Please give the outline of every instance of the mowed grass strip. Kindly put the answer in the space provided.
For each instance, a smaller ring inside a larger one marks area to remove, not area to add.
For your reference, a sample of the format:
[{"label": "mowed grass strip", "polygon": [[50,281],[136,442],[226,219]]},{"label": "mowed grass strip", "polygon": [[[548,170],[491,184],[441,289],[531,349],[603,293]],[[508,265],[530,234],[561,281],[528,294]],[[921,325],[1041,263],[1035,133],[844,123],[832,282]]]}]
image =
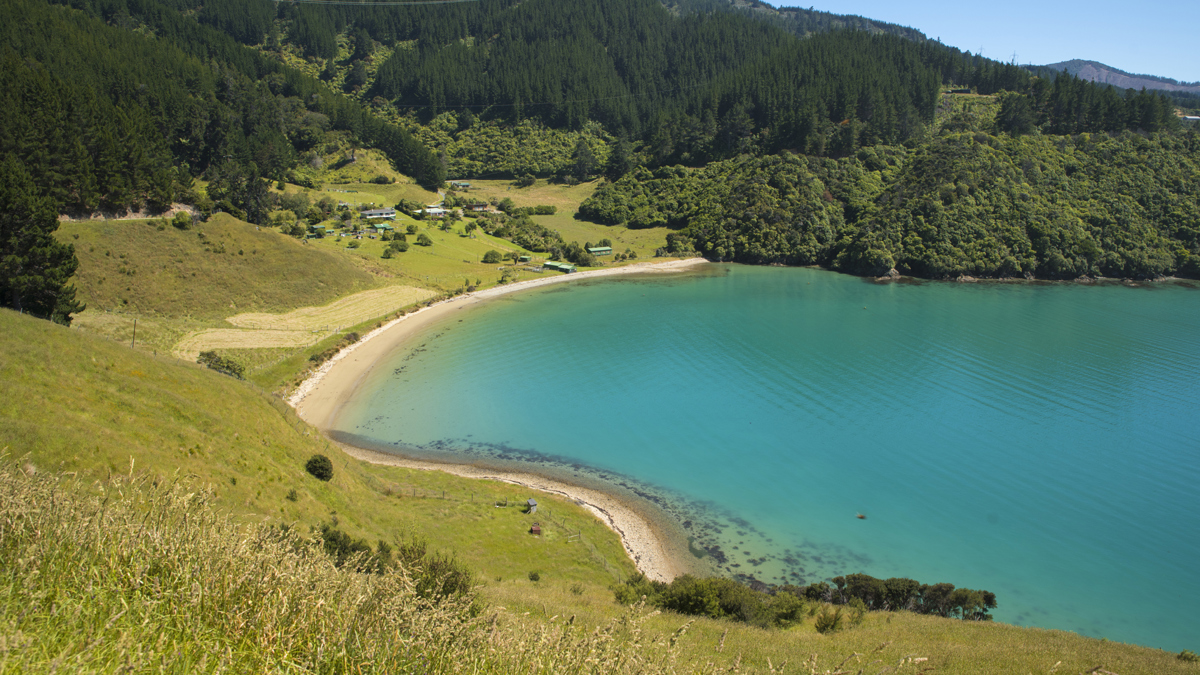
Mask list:
[{"label": "mowed grass strip", "polygon": [[431,290],[408,286],[391,286],[353,294],[321,307],[304,307],[283,314],[253,313],[240,314],[227,318],[228,322],[241,328],[280,330],[314,330],[353,325],[428,299],[436,294]]},{"label": "mowed grass strip", "polygon": [[184,337],[172,350],[177,357],[191,361],[195,361],[201,352],[213,350],[239,350],[297,348],[313,344],[332,333],[328,331],[298,330],[254,330],[232,329],[207,329]]},{"label": "mowed grass strip", "polygon": [[194,360],[200,351],[226,349],[274,349],[284,347],[300,347],[313,344],[345,327],[358,324],[433,297],[435,293],[426,289],[404,286],[393,286],[359,293],[343,298],[323,307],[305,307],[284,314],[250,313],[236,315],[226,320],[240,328],[232,329],[210,329],[197,332],[184,337],[175,347],[174,352],[181,358]]}]

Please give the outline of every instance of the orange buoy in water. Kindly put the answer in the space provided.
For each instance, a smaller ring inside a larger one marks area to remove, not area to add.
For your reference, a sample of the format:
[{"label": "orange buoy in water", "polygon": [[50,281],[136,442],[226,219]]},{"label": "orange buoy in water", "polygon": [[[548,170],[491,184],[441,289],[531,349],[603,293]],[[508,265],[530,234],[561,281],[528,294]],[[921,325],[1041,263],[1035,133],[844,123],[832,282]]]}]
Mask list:
[{"label": "orange buoy in water", "polygon": [[864,514],[858,513],[856,517],[859,519],[864,520],[866,519],[866,516]]}]

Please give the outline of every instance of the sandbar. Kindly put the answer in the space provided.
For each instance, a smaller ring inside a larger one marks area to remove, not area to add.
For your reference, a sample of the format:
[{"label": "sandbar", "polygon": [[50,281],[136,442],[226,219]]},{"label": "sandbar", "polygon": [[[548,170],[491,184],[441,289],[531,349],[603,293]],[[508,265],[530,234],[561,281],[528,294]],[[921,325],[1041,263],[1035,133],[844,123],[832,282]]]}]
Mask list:
[{"label": "sandbar", "polygon": [[[705,574],[711,571],[689,552],[686,534],[672,518],[648,501],[527,471],[517,471],[467,463],[436,462],[336,443],[349,455],[367,462],[425,470],[439,470],[463,477],[498,480],[568,497],[589,509],[619,535],[626,551],[641,573],[654,580],[669,581],[682,574]],[[489,299],[546,285],[612,275],[679,272],[707,262],[703,257],[655,263],[641,263],[606,269],[549,276],[460,295],[404,315],[368,333],[327,361],[299,386],[287,399],[302,419],[328,434],[342,407],[380,360],[426,326]]]}]

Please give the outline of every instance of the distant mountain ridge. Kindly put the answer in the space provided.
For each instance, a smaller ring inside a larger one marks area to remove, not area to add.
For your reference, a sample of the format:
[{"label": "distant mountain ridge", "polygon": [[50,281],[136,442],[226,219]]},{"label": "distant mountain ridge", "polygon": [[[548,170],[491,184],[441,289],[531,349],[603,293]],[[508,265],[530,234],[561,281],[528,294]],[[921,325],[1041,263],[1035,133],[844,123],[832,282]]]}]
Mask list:
[{"label": "distant mountain ridge", "polygon": [[1187,83],[1168,78],[1139,74],[1131,74],[1095,61],[1076,59],[1042,66],[1045,68],[1057,71],[1064,71],[1082,79],[1102,84],[1107,84],[1124,89],[1152,89],[1200,94],[1200,83]]}]

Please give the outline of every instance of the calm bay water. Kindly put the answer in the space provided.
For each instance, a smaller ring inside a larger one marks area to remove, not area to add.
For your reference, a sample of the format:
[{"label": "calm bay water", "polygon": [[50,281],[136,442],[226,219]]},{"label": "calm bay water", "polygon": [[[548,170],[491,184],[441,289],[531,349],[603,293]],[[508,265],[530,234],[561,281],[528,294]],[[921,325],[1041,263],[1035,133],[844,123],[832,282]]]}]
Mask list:
[{"label": "calm bay water", "polygon": [[773,583],[801,583],[859,571],[882,578],[900,576],[997,592],[999,621],[1055,628],[1178,651],[1200,647],[1200,625],[1191,606],[1200,593],[1200,293],[1182,284],[1145,287],[1007,284],[880,284],[818,270],[711,265],[696,273],[576,282],[504,297],[472,311],[468,320],[433,325],[375,371],[337,422],[337,429],[377,444],[437,455],[491,451],[509,458],[545,454],[637,480],[674,497],[700,543],[724,557],[723,570]]}]

